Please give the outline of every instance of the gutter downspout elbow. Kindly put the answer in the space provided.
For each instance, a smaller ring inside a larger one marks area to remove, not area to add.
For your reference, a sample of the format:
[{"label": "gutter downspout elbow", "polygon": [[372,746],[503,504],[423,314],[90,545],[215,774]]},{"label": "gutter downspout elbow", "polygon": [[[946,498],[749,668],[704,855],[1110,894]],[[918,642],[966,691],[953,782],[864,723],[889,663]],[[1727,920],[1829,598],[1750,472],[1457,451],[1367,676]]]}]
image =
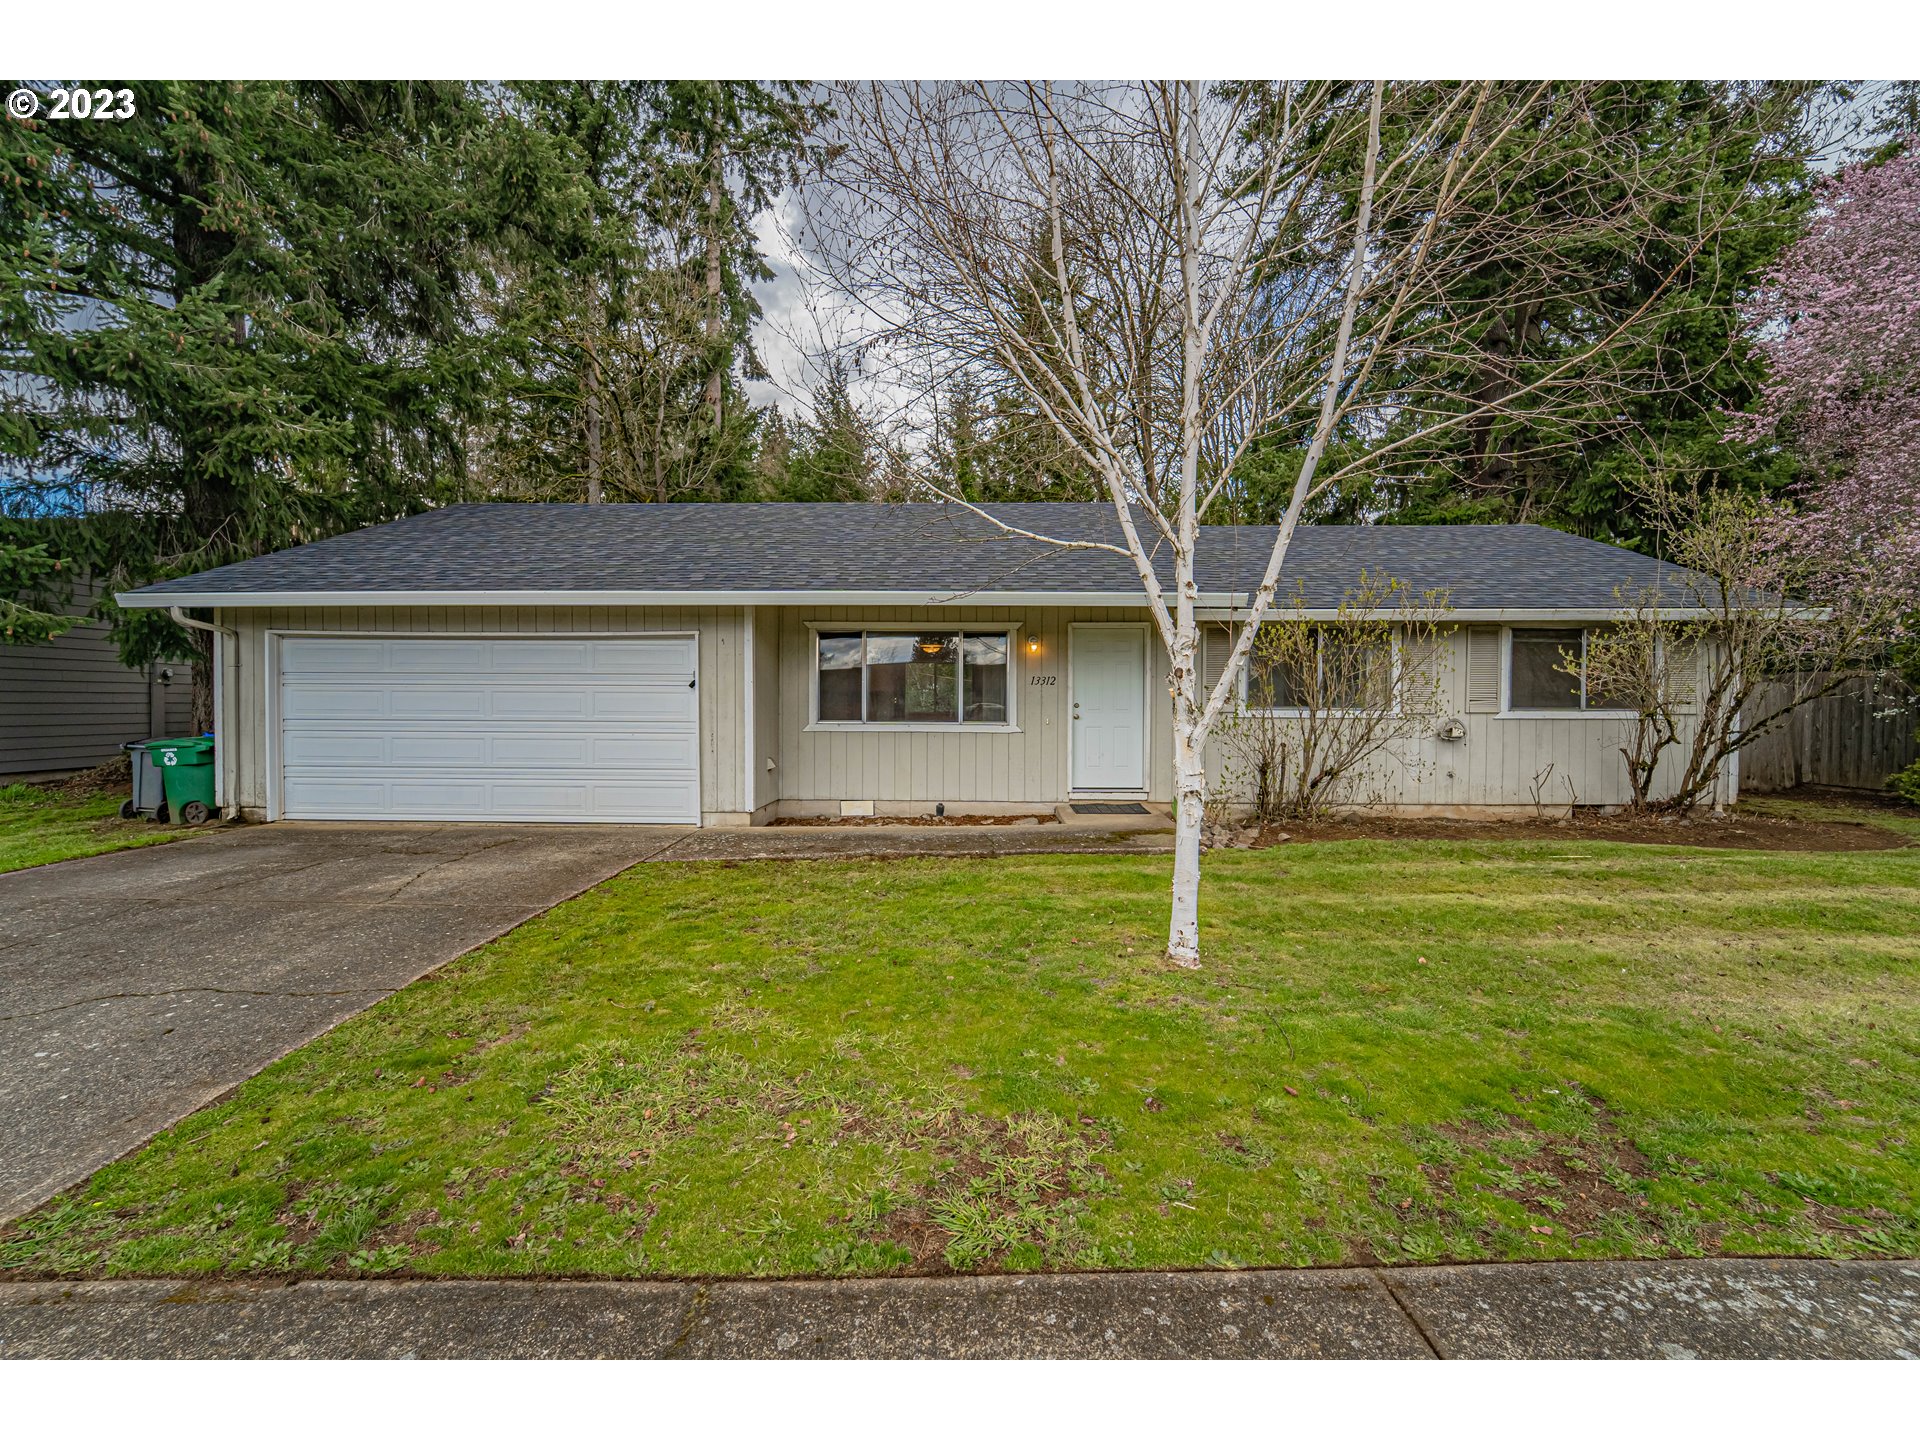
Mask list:
[{"label": "gutter downspout elbow", "polygon": [[184,627],[234,638],[236,633],[229,628],[191,618],[184,614],[184,607],[177,605],[167,606],[169,617],[176,623]]}]

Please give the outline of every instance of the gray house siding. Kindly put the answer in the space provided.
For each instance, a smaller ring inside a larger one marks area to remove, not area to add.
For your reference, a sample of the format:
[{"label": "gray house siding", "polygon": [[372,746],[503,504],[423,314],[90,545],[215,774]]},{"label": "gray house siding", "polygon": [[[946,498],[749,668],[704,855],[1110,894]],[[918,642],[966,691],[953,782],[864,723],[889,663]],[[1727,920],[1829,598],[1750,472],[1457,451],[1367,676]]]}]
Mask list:
[{"label": "gray house siding", "polygon": [[[1455,626],[1443,633],[1440,676],[1442,714],[1462,723],[1464,737],[1449,741],[1432,732],[1413,736],[1381,753],[1355,786],[1355,798],[1413,813],[1566,812],[1571,805],[1617,807],[1631,799],[1621,747],[1630,742],[1634,721],[1613,712],[1515,713],[1506,708],[1504,626]],[[1237,773],[1229,747],[1216,737],[1208,749],[1210,785],[1245,798],[1250,790],[1246,775]],[[1691,717],[1683,714],[1679,745],[1667,751],[1656,777],[1656,793],[1677,781],[1683,751],[1693,738]],[[1205,652],[1207,677],[1217,677],[1225,648],[1223,627],[1209,627]],[[1729,804],[1735,795],[1724,782],[1715,802]]]},{"label": "gray house siding", "polygon": [[[77,626],[44,645],[0,645],[0,775],[15,776],[81,770],[112,760],[123,742],[186,733],[191,723],[192,684],[186,662],[132,669],[122,665],[106,625],[90,623]],[[75,608],[85,608],[93,596],[82,595]]]},{"label": "gray house siding", "polygon": [[[778,793],[785,814],[834,814],[842,801],[873,801],[880,812],[929,810],[935,803],[987,811],[1047,810],[1069,798],[1069,657],[1072,629],[1077,624],[1147,623],[1145,609],[1040,607],[818,607],[780,607],[777,633],[780,655]],[[967,625],[1019,627],[1008,684],[1013,693],[1014,721],[1012,729],[974,730],[959,726],[905,730],[820,730],[812,727],[814,645],[810,624],[823,627],[926,625],[933,628]],[[1146,686],[1148,712],[1148,800],[1167,800],[1172,794],[1171,752],[1166,742],[1172,722],[1165,651],[1149,632]],[[1028,652],[1031,638],[1040,641],[1037,653]]]},{"label": "gray house siding", "polygon": [[743,784],[748,805],[756,824],[773,817],[779,800],[780,715],[782,706],[779,611],[772,607],[753,607],[747,612],[751,701],[748,723],[751,738]]}]

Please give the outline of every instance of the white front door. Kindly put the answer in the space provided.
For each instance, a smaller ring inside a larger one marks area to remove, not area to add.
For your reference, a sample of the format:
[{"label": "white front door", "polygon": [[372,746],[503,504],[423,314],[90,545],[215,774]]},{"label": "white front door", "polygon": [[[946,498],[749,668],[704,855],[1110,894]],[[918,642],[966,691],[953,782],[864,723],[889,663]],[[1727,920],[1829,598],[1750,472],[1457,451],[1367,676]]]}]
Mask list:
[{"label": "white front door", "polygon": [[1073,789],[1086,791],[1145,790],[1146,631],[1144,627],[1076,626],[1071,634],[1071,768]]},{"label": "white front door", "polygon": [[449,636],[426,638],[290,636],[280,642],[280,812],[285,818],[698,824],[698,703],[695,638],[570,636],[497,638]]}]

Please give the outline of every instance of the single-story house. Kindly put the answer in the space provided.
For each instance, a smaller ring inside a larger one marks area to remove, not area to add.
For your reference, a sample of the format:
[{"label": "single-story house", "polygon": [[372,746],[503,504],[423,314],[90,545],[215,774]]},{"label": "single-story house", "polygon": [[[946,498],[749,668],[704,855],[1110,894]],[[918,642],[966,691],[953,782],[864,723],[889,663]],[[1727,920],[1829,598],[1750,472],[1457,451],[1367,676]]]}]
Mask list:
[{"label": "single-story house", "polygon": [[[962,507],[938,504],[494,504],[456,505],[120,595],[123,606],[174,607],[215,627],[219,800],[249,818],[756,824],[784,817],[1035,812],[1082,800],[1171,800],[1169,667],[1127,558],[1099,549],[1061,549],[1013,537]],[[1549,529],[1518,526],[1307,526],[1292,543],[1282,586],[1304,585],[1307,616],[1331,615],[1362,569],[1451,596],[1444,659],[1450,722],[1421,738],[1379,797],[1410,812],[1533,810],[1538,775],[1552,765],[1552,802],[1608,805],[1626,800],[1621,714],[1594,707],[1550,659],[1618,612],[1617,593],[1670,573],[1654,559]],[[1218,676],[1229,623],[1255,588],[1274,535],[1270,527],[1208,526],[1196,556],[1207,676]],[[1099,503],[992,506],[1008,525],[1061,539],[1118,540],[1112,509]]]}]

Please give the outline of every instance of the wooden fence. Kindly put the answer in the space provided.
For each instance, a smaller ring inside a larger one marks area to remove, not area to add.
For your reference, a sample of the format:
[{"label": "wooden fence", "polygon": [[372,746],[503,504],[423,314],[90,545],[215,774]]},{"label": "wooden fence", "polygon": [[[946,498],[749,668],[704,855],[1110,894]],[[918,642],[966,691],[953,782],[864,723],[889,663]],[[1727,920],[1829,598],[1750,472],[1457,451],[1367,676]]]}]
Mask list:
[{"label": "wooden fence", "polygon": [[[1742,793],[1784,790],[1803,784],[1879,790],[1890,775],[1920,758],[1916,734],[1920,713],[1915,696],[1896,678],[1854,680],[1831,695],[1808,703],[1740,753],[1739,786]],[[1763,713],[1779,702],[1763,690],[1749,709]]]}]

